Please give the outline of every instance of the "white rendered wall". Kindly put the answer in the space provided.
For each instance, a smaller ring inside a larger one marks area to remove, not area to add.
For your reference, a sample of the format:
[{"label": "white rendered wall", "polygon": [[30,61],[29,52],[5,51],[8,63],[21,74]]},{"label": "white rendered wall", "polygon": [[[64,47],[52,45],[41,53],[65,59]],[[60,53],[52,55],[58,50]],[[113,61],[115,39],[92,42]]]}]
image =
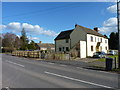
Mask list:
[{"label": "white rendered wall", "polygon": [[80,41],[80,58],[86,58],[86,41]]},{"label": "white rendered wall", "polygon": [[[109,49],[108,45],[108,39],[104,38],[105,37],[94,36],[96,35],[87,34],[87,56],[93,56],[93,53],[97,52],[96,51],[97,42],[100,42],[102,43],[100,45],[99,50],[102,51],[104,51],[106,54]],[[93,42],[91,42],[91,35],[93,38]],[[93,46],[93,51],[91,51],[91,46]],[[105,39],[107,42],[107,43],[105,43]],[[96,41],[95,42],[95,37],[96,37]],[[102,38],[102,42],[101,42],[101,38]],[[107,51],[106,49],[107,46]],[[102,50],[101,49],[102,46]],[[98,39],[99,39],[99,40],[98,41]]]}]

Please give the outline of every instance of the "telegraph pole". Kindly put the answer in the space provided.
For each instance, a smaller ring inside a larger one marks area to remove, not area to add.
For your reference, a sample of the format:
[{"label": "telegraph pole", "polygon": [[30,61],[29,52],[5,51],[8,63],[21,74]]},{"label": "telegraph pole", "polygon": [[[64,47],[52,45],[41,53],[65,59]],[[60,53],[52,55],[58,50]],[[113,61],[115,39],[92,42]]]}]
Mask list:
[{"label": "telegraph pole", "polygon": [[119,5],[120,1],[118,0],[117,1],[117,23],[118,35],[118,40],[119,38],[118,42],[119,46],[118,44],[118,67],[120,70],[120,26],[119,19],[120,21],[119,17],[120,18],[119,14],[120,12]]}]

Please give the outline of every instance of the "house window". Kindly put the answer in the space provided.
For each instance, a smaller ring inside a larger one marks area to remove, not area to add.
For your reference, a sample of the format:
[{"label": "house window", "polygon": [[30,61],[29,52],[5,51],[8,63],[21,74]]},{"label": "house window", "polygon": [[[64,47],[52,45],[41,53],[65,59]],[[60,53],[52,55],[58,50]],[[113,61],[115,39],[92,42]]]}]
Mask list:
[{"label": "house window", "polygon": [[61,51],[61,48],[59,46],[59,51]]},{"label": "house window", "polygon": [[63,50],[64,52],[64,48],[63,46]]},{"label": "house window", "polygon": [[102,43],[102,39],[101,37],[101,41]]},{"label": "house window", "polygon": [[93,51],[93,46],[91,46],[91,51]]},{"label": "house window", "polygon": [[105,40],[105,43],[107,43],[107,40]]},{"label": "house window", "polygon": [[95,38],[95,43],[96,41],[96,36]]},{"label": "house window", "polygon": [[93,36],[91,36],[91,42],[93,42]]},{"label": "house window", "polygon": [[66,47],[66,51],[69,51],[69,49],[70,48]]},{"label": "house window", "polygon": [[98,41],[99,43],[99,39],[98,37]]},{"label": "house window", "polygon": [[66,39],[66,43],[70,42],[69,41],[69,39]]},{"label": "house window", "polygon": [[107,47],[104,48],[107,50]]}]

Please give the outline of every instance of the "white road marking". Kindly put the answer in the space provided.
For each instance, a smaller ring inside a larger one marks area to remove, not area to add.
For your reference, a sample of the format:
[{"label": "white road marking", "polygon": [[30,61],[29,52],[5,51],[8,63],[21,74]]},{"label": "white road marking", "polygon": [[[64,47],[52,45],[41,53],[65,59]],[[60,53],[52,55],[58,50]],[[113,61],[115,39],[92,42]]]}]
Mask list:
[{"label": "white road marking", "polygon": [[66,65],[59,65],[62,66],[68,66]]},{"label": "white road marking", "polygon": [[50,64],[55,64],[53,63],[47,63]]},{"label": "white road marking", "polygon": [[86,81],[73,78],[66,76],[65,76],[58,74],[53,73],[45,71],[44,73],[51,75],[57,76],[60,77],[67,79],[70,79],[71,80],[80,82],[93,85],[106,88],[114,88],[112,87],[107,86],[94,83]]},{"label": "white road marking", "polygon": [[6,61],[6,62],[17,65],[21,67],[25,67],[25,66],[14,62],[8,61]]}]

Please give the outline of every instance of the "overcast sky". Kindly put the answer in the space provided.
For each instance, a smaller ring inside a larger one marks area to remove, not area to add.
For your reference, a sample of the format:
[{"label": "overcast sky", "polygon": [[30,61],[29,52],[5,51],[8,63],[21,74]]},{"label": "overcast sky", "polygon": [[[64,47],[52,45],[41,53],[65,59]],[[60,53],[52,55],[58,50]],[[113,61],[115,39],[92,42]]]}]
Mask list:
[{"label": "overcast sky", "polygon": [[117,23],[116,12],[116,3],[112,2],[75,2],[65,2],[57,3],[49,2],[42,3],[44,2],[30,2],[20,2],[16,3],[12,2],[11,3],[5,2],[3,2],[2,6],[3,10],[2,13],[3,17],[2,19],[3,25],[0,25],[0,26],[2,29],[3,33],[10,32],[17,34],[19,37],[21,34],[22,27],[23,29],[24,27],[26,31],[29,38],[34,40],[36,42],[42,41],[45,43],[54,43],[54,38],[62,31],[72,29],[74,28],[75,24],[78,24],[83,26],[89,28],[93,29],[94,27],[98,27],[100,31],[99,32],[104,35],[105,34],[109,36],[109,34],[112,32],[116,32],[117,30],[117,26],[116,28]]}]

